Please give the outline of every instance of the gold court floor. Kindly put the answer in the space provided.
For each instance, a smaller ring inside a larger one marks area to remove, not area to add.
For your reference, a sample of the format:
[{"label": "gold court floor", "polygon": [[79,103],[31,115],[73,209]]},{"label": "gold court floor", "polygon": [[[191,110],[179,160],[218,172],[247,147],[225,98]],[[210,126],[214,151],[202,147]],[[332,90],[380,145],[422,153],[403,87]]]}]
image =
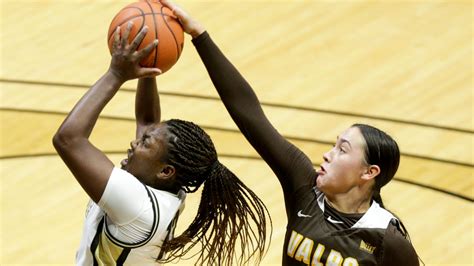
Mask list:
[{"label": "gold court floor", "polygon": [[[387,207],[401,217],[410,233],[413,243],[426,265],[473,265],[474,236],[473,213],[474,188],[473,61],[473,3],[469,1],[387,1],[288,1],[184,0],[178,2],[204,24],[214,40],[248,80],[264,105],[264,110],[277,129],[310,156],[316,166],[339,133],[355,122],[368,123],[384,129],[398,141],[403,155],[397,177],[381,192]],[[0,11],[0,156],[1,194],[0,265],[71,265],[79,242],[87,197],[52,148],[51,138],[67,113],[82,95],[106,70],[110,60],[106,40],[107,29],[112,18],[128,1],[1,0]],[[282,194],[277,179],[241,135],[222,105],[187,35],[183,55],[173,69],[158,78],[163,119],[179,118],[193,121],[205,128],[214,140],[221,160],[261,197],[272,215],[274,228],[272,242],[262,265],[280,265],[286,221]],[[133,110],[135,82],[127,83],[105,109],[92,135],[92,141],[117,163],[122,159],[134,132]],[[194,217],[199,195],[190,195],[178,227],[181,231]],[[178,265],[193,264],[183,260]]]}]

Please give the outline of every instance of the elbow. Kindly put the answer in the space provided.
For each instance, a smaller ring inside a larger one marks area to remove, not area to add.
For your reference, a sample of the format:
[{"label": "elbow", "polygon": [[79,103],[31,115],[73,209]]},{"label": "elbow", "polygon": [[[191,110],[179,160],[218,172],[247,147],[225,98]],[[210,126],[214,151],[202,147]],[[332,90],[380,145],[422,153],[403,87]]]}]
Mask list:
[{"label": "elbow", "polygon": [[62,133],[58,131],[53,137],[52,139],[52,143],[55,149],[59,152],[67,147],[67,146],[69,142],[67,138]]},{"label": "elbow", "polygon": [[70,147],[74,145],[78,140],[78,138],[71,134],[69,134],[60,129],[55,134],[52,139],[52,141],[53,145],[57,152],[61,152],[70,149]]}]

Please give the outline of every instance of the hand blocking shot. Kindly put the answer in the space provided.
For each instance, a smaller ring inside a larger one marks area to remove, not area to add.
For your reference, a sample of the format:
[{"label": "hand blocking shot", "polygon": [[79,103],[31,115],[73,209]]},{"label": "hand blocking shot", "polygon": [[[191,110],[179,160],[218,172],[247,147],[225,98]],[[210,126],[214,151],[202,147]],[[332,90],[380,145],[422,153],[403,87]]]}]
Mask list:
[{"label": "hand blocking shot", "polygon": [[[159,39],[151,40],[145,47],[141,46],[149,27],[145,25],[132,34],[134,20],[115,27],[111,38],[111,51],[112,57],[109,69],[83,96],[67,116],[53,138],[54,147],[64,162],[90,198],[86,213],[81,242],[76,257],[76,265],[154,265],[182,258],[196,245],[198,251],[194,258],[197,264],[210,265],[230,265],[234,262],[242,263],[254,258],[257,264],[261,259],[268,243],[267,234],[271,225],[266,207],[260,199],[225,166],[219,162],[215,146],[207,133],[194,123],[177,119],[162,121],[159,96],[155,77],[163,71],[155,67],[144,67],[139,63],[148,58],[159,44]],[[89,138],[101,112],[125,82],[133,79],[139,79],[135,99],[136,139],[131,142],[125,158],[119,168],[100,150],[91,143]],[[195,192],[202,186],[201,200],[196,216],[184,232],[175,237],[174,231],[179,215],[183,210],[186,194]]]}]

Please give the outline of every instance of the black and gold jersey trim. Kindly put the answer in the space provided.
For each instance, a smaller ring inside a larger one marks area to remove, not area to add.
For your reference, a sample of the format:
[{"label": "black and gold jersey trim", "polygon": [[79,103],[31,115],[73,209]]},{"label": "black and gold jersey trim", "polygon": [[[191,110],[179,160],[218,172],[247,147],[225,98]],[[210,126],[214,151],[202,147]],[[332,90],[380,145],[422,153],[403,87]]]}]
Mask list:
[{"label": "black and gold jersey trim", "polygon": [[154,236],[157,230],[158,230],[159,218],[159,207],[158,202],[156,196],[149,188],[144,185],[150,199],[152,203],[152,205],[154,216],[152,227],[149,236],[141,241],[133,244],[124,242],[114,237],[109,231],[107,225],[106,219],[106,215],[104,216],[103,221],[105,221],[105,229],[104,231],[108,239],[109,239],[115,244],[121,247],[126,248],[137,248],[143,246],[149,242]]},{"label": "black and gold jersey trim", "polygon": [[101,234],[104,222],[104,219],[103,219],[99,222],[98,227],[96,233],[91,244],[90,250],[92,254],[93,262],[93,266],[98,266],[98,264],[97,260],[95,256],[95,252],[99,244]]}]

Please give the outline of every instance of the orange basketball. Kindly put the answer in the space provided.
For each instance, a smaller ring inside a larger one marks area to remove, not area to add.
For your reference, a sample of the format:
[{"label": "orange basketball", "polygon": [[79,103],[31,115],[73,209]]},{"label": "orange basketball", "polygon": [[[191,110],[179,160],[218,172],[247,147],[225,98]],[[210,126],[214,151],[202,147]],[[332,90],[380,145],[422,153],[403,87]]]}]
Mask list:
[{"label": "orange basketball", "polygon": [[143,0],[126,6],[113,18],[108,31],[108,47],[112,53],[112,46],[114,39],[114,33],[118,25],[121,29],[121,35],[125,32],[128,22],[133,20],[133,26],[130,32],[129,39],[129,43],[133,40],[138,32],[147,24],[149,30],[137,50],[139,50],[145,47],[156,39],[160,40],[157,46],[149,55],[140,62],[140,66],[149,67],[156,67],[162,70],[163,73],[170,69],[176,63],[180,56],[184,45],[184,37],[183,30],[177,18],[170,9],[164,6],[156,0]]}]

